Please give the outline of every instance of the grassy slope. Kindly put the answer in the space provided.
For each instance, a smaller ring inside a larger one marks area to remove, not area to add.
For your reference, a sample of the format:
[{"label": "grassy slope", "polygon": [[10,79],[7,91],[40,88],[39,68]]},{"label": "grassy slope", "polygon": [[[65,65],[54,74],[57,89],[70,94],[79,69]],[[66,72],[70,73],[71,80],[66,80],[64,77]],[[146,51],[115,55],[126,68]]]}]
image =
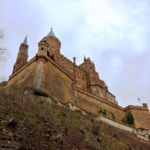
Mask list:
[{"label": "grassy slope", "polygon": [[92,116],[83,116],[78,112],[74,112],[69,110],[69,109],[54,105],[50,105],[37,100],[37,98],[33,96],[32,98],[26,97],[20,98],[22,97],[16,98],[11,96],[1,95],[0,98],[0,150],[5,149],[32,150],[80,150],[78,149],[85,150],[133,150],[133,148],[139,150],[150,150],[150,144],[145,143],[138,140],[135,136],[125,132],[119,130],[101,122],[97,122],[93,120]]}]

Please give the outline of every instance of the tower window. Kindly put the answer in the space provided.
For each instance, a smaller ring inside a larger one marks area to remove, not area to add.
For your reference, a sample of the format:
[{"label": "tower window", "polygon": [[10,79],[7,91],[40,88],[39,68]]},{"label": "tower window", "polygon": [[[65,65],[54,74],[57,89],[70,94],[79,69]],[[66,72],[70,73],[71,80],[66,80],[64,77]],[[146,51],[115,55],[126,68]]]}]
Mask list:
[{"label": "tower window", "polygon": [[41,49],[42,50],[44,50],[43,46]]}]

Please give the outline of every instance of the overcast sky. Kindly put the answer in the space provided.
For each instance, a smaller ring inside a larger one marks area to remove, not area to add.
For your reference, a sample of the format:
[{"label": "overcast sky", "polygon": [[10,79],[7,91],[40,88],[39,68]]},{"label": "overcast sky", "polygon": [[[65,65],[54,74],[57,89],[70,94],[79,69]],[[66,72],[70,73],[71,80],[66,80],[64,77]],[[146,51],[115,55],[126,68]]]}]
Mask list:
[{"label": "overcast sky", "polygon": [[0,0],[0,29],[4,29],[6,36],[4,41],[0,41],[0,44],[7,49],[7,53],[0,58],[0,81],[7,80],[12,71],[16,59],[20,44],[24,39],[26,34],[28,35],[29,55],[29,60],[36,55],[38,48],[38,43],[43,37],[47,35],[51,27],[53,27],[55,34],[60,40],[62,44],[61,53],[63,54],[72,60],[73,56],[77,57],[77,64],[82,63],[84,55],[91,58],[95,65],[101,79],[105,81],[108,87],[110,92],[114,94],[120,105],[124,107],[128,105],[140,105],[138,101],[138,97],[141,98],[141,103],[148,103],[150,108],[150,31],[150,0],[75,0]]}]

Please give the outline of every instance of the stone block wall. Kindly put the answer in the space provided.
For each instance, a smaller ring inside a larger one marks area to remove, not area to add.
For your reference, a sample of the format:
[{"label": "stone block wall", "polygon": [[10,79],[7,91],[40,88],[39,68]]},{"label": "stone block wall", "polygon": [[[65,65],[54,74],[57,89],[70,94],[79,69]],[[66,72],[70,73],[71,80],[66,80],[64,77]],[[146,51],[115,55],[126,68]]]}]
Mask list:
[{"label": "stone block wall", "polygon": [[137,106],[129,106],[125,108],[125,113],[129,112],[129,110],[132,114],[134,118],[135,126],[137,128],[141,128],[150,129],[150,114],[148,108]]},{"label": "stone block wall", "polygon": [[31,60],[25,65],[13,74],[10,76],[7,86],[12,92],[13,90],[13,93],[21,93],[19,92],[23,93],[23,89],[24,91],[25,87],[29,87],[34,88],[34,82],[37,70],[38,65],[34,57],[32,60]]},{"label": "stone block wall", "polygon": [[[77,89],[77,101],[79,108],[84,109],[82,110],[86,110],[98,116],[100,115],[116,121],[122,123],[122,119],[125,115],[124,110],[123,108],[103,99],[99,97],[84,91],[80,89]],[[106,113],[103,112],[105,111]],[[114,114],[114,118],[113,116]]]},{"label": "stone block wall", "polygon": [[[21,68],[12,75],[11,75],[7,85],[8,89],[9,88],[15,93],[23,92],[23,90],[27,87],[34,88],[32,89],[37,88],[35,82],[36,84],[39,79],[39,73],[40,75],[40,83],[41,83],[38,89],[39,89],[45,92],[51,97],[55,99],[57,101],[61,101],[64,103],[72,102],[71,103],[77,104],[78,107],[91,113],[97,116],[103,116],[109,119],[113,120],[122,124],[122,120],[128,112],[131,112],[133,115],[135,123],[135,128],[141,128],[150,129],[150,114],[145,104],[143,107],[133,106],[129,106],[125,108],[123,108],[117,105],[112,102],[114,99],[113,95],[110,95],[111,100],[108,100],[103,97],[97,96],[88,92],[83,88],[76,86],[75,85],[74,79],[72,75],[71,75],[63,68],[54,61],[47,57],[43,56],[41,57],[43,58],[38,57],[31,60]],[[78,69],[77,70],[78,73],[77,78],[79,78],[81,83],[84,82],[84,81],[86,77],[84,73]],[[42,71],[40,70],[39,72],[39,67],[40,69],[42,65]],[[81,75],[78,77],[79,73]]]},{"label": "stone block wall", "polygon": [[43,72],[43,77],[41,90],[42,90],[49,94],[48,95],[52,97],[56,100],[66,102],[75,102],[75,94],[74,89],[73,80],[69,74],[68,74],[62,70],[63,69],[56,64],[56,63],[49,59],[44,65]]}]

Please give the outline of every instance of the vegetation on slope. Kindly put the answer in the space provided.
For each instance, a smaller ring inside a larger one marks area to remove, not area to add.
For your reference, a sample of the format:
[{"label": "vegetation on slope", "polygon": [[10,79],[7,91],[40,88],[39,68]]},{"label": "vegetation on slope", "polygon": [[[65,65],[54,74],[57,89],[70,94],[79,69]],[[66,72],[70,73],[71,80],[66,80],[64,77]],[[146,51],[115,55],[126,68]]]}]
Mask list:
[{"label": "vegetation on slope", "polygon": [[18,98],[12,96],[0,95],[0,150],[4,149],[19,150],[134,150],[150,150],[150,144],[138,140],[135,136],[125,132],[119,130],[101,122],[96,122],[93,118],[93,116],[84,116],[79,113],[81,112],[74,112],[66,108],[55,105],[51,105],[45,102],[39,100],[36,96],[28,97],[23,96]]},{"label": "vegetation on slope", "polygon": [[134,117],[133,116],[129,111],[124,118],[122,120],[123,123],[131,125],[134,125]]}]

